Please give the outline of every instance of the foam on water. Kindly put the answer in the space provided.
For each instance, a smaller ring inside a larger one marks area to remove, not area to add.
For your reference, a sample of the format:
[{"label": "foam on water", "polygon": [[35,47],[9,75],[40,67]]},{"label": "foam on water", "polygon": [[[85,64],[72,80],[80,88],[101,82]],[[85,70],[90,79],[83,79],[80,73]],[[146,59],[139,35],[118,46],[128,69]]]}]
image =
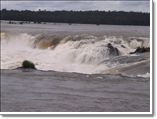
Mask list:
[{"label": "foam on water", "polygon": [[119,54],[117,55],[128,55],[130,51],[131,52],[135,50],[135,45],[138,46],[142,46],[144,43],[149,41],[144,41],[138,40],[136,39],[131,41],[127,40],[126,41],[123,37],[107,36],[103,36],[97,37],[89,34],[85,34],[61,37],[55,36],[47,36],[39,34],[33,36],[33,35],[28,34],[24,33],[18,34],[4,33],[4,31],[1,35],[1,69],[13,69],[21,66],[21,63],[25,60],[29,60],[35,63],[37,69],[44,70],[51,70],[67,72],[75,72],[91,74],[96,73],[104,73],[105,70],[115,67],[120,64],[118,62],[112,63],[109,62],[105,63],[100,63],[103,62],[103,61],[112,57],[117,57],[116,53],[111,54],[110,50],[109,50],[108,46],[109,42],[113,47],[118,49]]},{"label": "foam on water", "polygon": [[142,77],[146,78],[150,77],[150,73],[147,72],[146,74],[139,74],[138,77]]}]

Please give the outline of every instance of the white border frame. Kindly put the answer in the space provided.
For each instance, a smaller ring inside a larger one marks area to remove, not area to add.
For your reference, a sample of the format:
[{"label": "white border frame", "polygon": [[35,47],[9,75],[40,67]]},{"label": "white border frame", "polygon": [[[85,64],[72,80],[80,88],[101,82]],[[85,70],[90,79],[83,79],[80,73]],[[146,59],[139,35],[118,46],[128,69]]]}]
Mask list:
[{"label": "white border frame", "polygon": [[69,115],[73,116],[78,115],[76,116],[81,115],[79,116],[84,115],[90,115],[90,116],[94,115],[101,116],[105,116],[109,115],[113,116],[117,115],[122,116],[128,115],[133,116],[138,115],[153,116],[154,111],[153,113],[154,107],[152,105],[154,102],[153,96],[154,94],[153,95],[154,90],[153,89],[154,87],[153,82],[154,74],[153,70],[154,70],[152,66],[153,66],[152,64],[154,60],[153,58],[154,52],[153,53],[154,48],[154,44],[152,44],[154,39],[153,38],[153,34],[152,30],[155,30],[152,28],[153,18],[152,20],[153,16],[153,0],[149,0],[150,2],[150,112],[0,112],[0,115],[4,116],[11,115],[22,115],[20,116],[25,115],[36,115],[40,116],[41,115],[62,116],[67,116],[65,115],[69,116]]}]

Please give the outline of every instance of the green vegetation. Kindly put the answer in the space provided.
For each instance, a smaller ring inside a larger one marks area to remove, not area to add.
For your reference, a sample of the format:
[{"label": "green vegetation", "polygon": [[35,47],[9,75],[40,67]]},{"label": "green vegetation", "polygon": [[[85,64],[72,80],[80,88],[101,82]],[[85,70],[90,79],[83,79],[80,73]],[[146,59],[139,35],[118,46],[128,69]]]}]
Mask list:
[{"label": "green vegetation", "polygon": [[133,12],[115,11],[74,11],[40,11],[42,10],[36,11],[32,11],[26,10],[22,11],[14,10],[9,10],[3,9],[0,11],[1,13],[1,20],[5,20],[22,21],[32,22],[36,23],[49,22],[64,23],[68,23],[69,25],[73,23],[88,24],[96,24],[98,25],[103,24],[122,25],[142,25],[149,26],[150,24],[150,15],[149,13]]}]

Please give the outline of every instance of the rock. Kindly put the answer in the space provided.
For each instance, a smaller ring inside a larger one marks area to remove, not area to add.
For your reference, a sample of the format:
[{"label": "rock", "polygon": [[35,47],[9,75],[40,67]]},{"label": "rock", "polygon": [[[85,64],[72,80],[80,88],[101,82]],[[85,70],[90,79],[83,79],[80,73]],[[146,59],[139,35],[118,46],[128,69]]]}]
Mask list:
[{"label": "rock", "polygon": [[148,47],[137,47],[137,48],[134,52],[130,52],[130,54],[141,53],[150,52],[150,48]]},{"label": "rock", "polygon": [[36,69],[34,64],[30,61],[25,60],[24,62],[23,60],[22,67],[20,68],[27,69]]},{"label": "rock", "polygon": [[126,48],[124,45],[121,45],[121,47]]},{"label": "rock", "polygon": [[111,43],[108,43],[107,48],[108,46],[109,51],[109,55],[118,56],[120,55],[118,54],[120,54],[118,49],[114,47],[113,47]]}]

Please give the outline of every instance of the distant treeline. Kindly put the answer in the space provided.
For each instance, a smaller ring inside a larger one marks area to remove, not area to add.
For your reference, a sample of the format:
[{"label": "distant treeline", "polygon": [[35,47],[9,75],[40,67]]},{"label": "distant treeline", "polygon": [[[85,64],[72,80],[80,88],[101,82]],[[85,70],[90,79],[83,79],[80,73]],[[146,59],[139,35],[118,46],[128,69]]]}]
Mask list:
[{"label": "distant treeline", "polygon": [[27,21],[36,23],[47,22],[66,23],[73,24],[71,23],[90,24],[98,24],[96,25],[103,24],[122,25],[140,25],[149,26],[150,24],[150,15],[149,13],[133,12],[115,11],[45,11],[47,10],[41,11],[42,10],[36,11],[25,10],[21,11],[15,10],[10,10],[2,9],[1,11],[0,9],[1,15],[0,19],[3,20],[23,21]]}]

